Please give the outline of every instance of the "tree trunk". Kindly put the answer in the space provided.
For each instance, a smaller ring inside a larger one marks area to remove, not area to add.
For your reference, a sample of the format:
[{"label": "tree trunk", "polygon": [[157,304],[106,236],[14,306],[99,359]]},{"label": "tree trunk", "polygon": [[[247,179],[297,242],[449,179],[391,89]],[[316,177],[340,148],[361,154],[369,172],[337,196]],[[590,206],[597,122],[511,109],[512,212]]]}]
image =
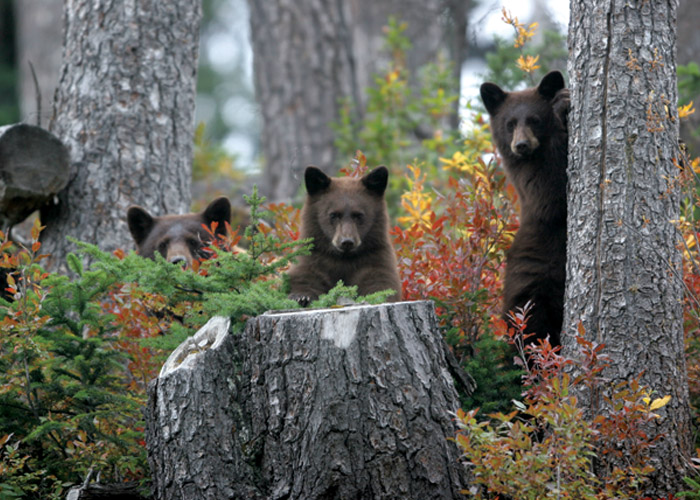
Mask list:
[{"label": "tree trunk", "polygon": [[[50,117],[54,95],[58,84],[61,65],[61,46],[63,27],[63,0],[14,0],[14,6],[17,23],[16,24],[18,82],[21,116],[26,123],[46,126]],[[38,103],[37,89],[28,63],[33,65],[37,80],[39,93],[41,98]]]},{"label": "tree trunk", "polygon": [[[681,257],[676,247],[678,235],[670,221],[679,217],[679,185],[672,181],[678,172],[672,161],[678,154],[678,132],[676,104],[675,47],[676,3],[658,0],[633,3],[604,0],[572,1],[569,37],[572,111],[570,117],[567,276],[564,349],[571,352],[576,348],[572,333],[581,320],[588,338],[604,345],[613,363],[604,374],[613,384],[645,372],[642,381],[654,390],[656,396],[672,395],[671,403],[657,412],[662,416],[648,433],[665,435],[652,451],[655,470],[648,494],[655,498],[680,490],[692,442],[683,338],[681,300]],[[606,408],[602,396],[580,395],[593,408]]]},{"label": "tree trunk", "polygon": [[16,124],[0,127],[0,230],[6,233],[13,225],[22,221],[65,187],[68,181],[70,161],[67,149],[56,137],[41,128],[25,124]]},{"label": "tree trunk", "polygon": [[249,0],[256,97],[261,109],[263,127],[261,140],[264,163],[264,183],[260,189],[271,201],[288,201],[299,189],[304,168],[311,164],[319,166],[329,174],[334,174],[338,163],[346,163],[350,158],[337,158],[331,124],[339,119],[340,99],[349,98],[354,103],[356,116],[362,116],[364,90],[374,83],[374,77],[382,64],[383,27],[391,15],[408,22],[408,34],[414,45],[408,56],[407,67],[411,73],[424,64],[435,61],[439,51],[458,58],[456,72],[460,66],[466,28],[462,18],[453,19],[451,13],[464,17],[465,13],[462,4],[434,0],[412,1],[387,0],[339,2],[320,2],[309,0],[272,0],[264,2]]},{"label": "tree trunk", "polygon": [[104,251],[132,247],[131,239],[124,219],[127,206],[137,204],[156,214],[181,213],[189,209],[194,122],[194,106],[200,12],[200,2],[160,2],[156,0],[130,1],[65,0],[64,60],[55,104],[52,130],[69,148],[72,160],[70,184],[61,194],[57,205],[42,212],[44,251],[53,255],[49,266],[54,270],[65,270],[65,256],[72,248],[65,236],[99,244]]},{"label": "tree trunk", "polygon": [[264,178],[261,190],[271,201],[289,201],[299,188],[305,167],[311,164],[317,165],[330,173],[336,162],[336,153],[333,145],[334,135],[329,125],[339,117],[339,98],[350,98],[357,102],[359,95],[356,79],[356,64],[353,56],[349,8],[345,2],[317,2],[306,0],[249,0],[256,95],[262,113],[262,134],[261,138]]},{"label": "tree trunk", "polygon": [[146,422],[146,435],[156,499],[219,499],[223,498],[298,499],[462,498],[460,490],[465,487],[466,469],[458,462],[459,452],[451,437],[456,433],[451,413],[460,405],[447,366],[446,347],[439,332],[431,301],[374,306],[356,306],[339,309],[267,313],[248,321],[244,333],[229,334],[228,321],[217,317],[171,355],[157,380],[150,385]]}]

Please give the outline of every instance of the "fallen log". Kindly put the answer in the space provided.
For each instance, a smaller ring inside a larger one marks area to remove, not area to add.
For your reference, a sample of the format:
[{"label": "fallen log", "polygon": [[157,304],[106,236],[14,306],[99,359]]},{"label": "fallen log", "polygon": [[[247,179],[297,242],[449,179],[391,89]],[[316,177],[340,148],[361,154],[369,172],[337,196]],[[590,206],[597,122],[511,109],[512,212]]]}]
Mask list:
[{"label": "fallen log", "polygon": [[19,223],[50,200],[67,185],[69,178],[70,160],[68,150],[58,138],[42,128],[21,123],[0,127],[0,230],[6,231],[13,225]]}]

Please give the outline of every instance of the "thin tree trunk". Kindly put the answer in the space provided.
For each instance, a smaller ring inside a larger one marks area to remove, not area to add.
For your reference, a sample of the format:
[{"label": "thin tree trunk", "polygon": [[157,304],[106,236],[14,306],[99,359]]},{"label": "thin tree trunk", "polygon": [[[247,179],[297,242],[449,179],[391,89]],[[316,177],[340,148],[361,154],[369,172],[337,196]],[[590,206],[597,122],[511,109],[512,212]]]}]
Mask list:
[{"label": "thin tree trunk", "polygon": [[51,269],[65,271],[65,255],[75,247],[66,240],[66,236],[93,243],[108,251],[133,246],[124,218],[127,207],[136,203],[157,214],[185,212],[189,208],[199,23],[201,15],[200,2],[194,1],[164,2],[156,0],[65,0],[64,60],[55,104],[52,130],[69,148],[71,155],[71,181],[59,198],[58,204],[42,211],[44,252],[52,254]]},{"label": "thin tree trunk", "polygon": [[406,302],[379,306],[356,306],[339,309],[267,313],[249,321],[243,333],[229,334],[227,321],[217,317],[171,355],[157,380],[150,385],[145,429],[156,498],[161,500],[241,498],[260,499],[384,499],[405,498],[436,499],[463,498],[459,491],[466,486],[466,468],[458,462],[459,452],[451,439],[457,430],[450,414],[460,406],[448,368],[445,348],[431,302]]},{"label": "thin tree trunk", "polygon": [[408,52],[406,66],[413,75],[420,66],[436,61],[439,53],[454,58],[457,76],[463,54],[466,31],[464,6],[460,3],[442,0],[363,0],[319,2],[315,0],[277,0],[261,1],[249,0],[256,95],[261,111],[263,128],[261,137],[264,176],[261,191],[273,201],[287,201],[298,192],[305,167],[312,164],[320,167],[329,174],[334,174],[339,163],[347,163],[351,158],[337,158],[331,124],[338,121],[342,99],[351,99],[355,118],[363,117],[366,91],[388,60],[383,54],[384,30],[390,15],[407,22],[407,35],[414,45]]},{"label": "thin tree trunk", "polygon": [[[46,127],[51,116],[53,99],[58,84],[61,65],[61,47],[63,28],[63,0],[14,0],[14,5],[16,20],[17,56],[18,78],[21,117],[25,122]],[[29,63],[33,65],[38,85],[37,90]],[[38,99],[37,91],[40,95],[40,103]]]},{"label": "thin tree trunk", "polygon": [[299,188],[305,167],[313,163],[331,173],[336,161],[336,152],[333,145],[334,135],[329,125],[338,119],[339,98],[351,98],[357,102],[358,94],[349,10],[347,4],[341,1],[325,2],[290,0],[249,1],[256,95],[262,114],[262,150],[264,165],[263,193],[272,200],[289,200]]},{"label": "thin tree trunk", "polygon": [[[659,0],[620,2],[609,0],[572,1],[569,39],[572,112],[570,118],[567,278],[564,349],[575,350],[573,333],[581,320],[588,338],[607,345],[605,352],[614,360],[604,375],[610,379],[610,386],[644,372],[643,382],[652,388],[657,396],[672,395],[671,403],[662,409],[649,435],[665,435],[652,451],[655,470],[648,493],[655,498],[680,490],[692,441],[684,351],[681,302],[681,258],[676,246],[678,235],[670,221],[679,217],[679,193],[673,160],[678,154],[678,124],[676,106],[675,45],[676,3]],[[605,408],[602,396],[580,395],[593,408]]]}]

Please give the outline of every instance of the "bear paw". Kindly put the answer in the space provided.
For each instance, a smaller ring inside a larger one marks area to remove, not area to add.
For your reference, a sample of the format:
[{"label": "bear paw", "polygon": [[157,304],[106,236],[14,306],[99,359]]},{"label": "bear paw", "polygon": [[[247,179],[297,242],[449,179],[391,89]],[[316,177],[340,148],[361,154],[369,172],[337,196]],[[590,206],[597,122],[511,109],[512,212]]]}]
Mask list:
[{"label": "bear paw", "polygon": [[312,299],[310,296],[298,293],[293,293],[288,295],[288,298],[297,302],[301,307],[305,307],[309,305],[312,301]]}]

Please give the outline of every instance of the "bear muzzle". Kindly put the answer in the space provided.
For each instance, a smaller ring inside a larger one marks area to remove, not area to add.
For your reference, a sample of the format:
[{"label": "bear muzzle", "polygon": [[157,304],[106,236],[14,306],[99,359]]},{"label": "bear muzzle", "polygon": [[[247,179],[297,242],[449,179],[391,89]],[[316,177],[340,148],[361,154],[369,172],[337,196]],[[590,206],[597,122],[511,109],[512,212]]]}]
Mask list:
[{"label": "bear muzzle", "polygon": [[527,156],[533,153],[539,146],[539,142],[537,138],[530,128],[525,126],[515,128],[511,144],[511,151],[518,156]]},{"label": "bear muzzle", "polygon": [[185,269],[191,266],[193,258],[189,248],[185,242],[176,242],[170,244],[167,251],[167,255],[164,256],[169,263],[180,265],[184,269]]},{"label": "bear muzzle", "polygon": [[361,240],[354,225],[350,224],[340,224],[338,227],[332,240],[332,243],[335,248],[342,253],[349,253],[357,249],[361,245]]}]

